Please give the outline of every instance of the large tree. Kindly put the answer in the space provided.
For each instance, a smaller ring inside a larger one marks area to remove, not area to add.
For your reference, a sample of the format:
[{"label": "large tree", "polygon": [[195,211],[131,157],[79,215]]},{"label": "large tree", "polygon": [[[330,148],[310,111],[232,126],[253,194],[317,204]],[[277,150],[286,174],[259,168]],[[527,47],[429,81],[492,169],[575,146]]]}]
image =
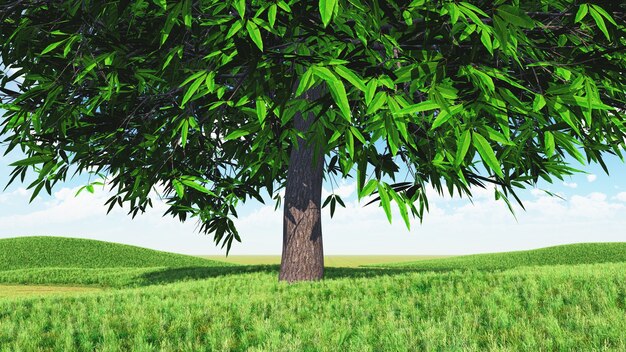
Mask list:
[{"label": "large tree", "polygon": [[[95,173],[105,177],[114,194],[108,201],[109,208],[127,203],[133,216],[150,205],[150,190],[164,185],[170,214],[182,220],[196,216],[203,232],[214,234],[215,243],[228,246],[240,238],[232,222],[238,204],[253,198],[262,201],[266,192],[280,203],[279,191],[284,190],[283,254],[279,279],[289,281],[320,279],[323,275],[323,254],[320,216],[322,180],[355,177],[358,196],[374,198],[391,219],[391,203],[395,203],[408,227],[410,214],[421,218],[428,207],[425,186],[471,198],[471,187],[494,183],[497,198],[518,200],[515,190],[575,173],[570,160],[603,163],[603,154],[620,154],[626,135],[624,108],[626,99],[625,6],[621,1],[535,0],[456,1],[334,0],[305,1],[295,0],[151,0],[102,1],[88,0],[6,0],[0,4],[1,61],[7,69],[0,82],[4,115],[1,123],[8,152],[18,146],[28,157],[13,164],[12,180],[33,168],[38,178],[30,185],[34,196],[42,189],[49,191],[71,173]],[[340,198],[332,194],[327,200],[332,213]]]}]

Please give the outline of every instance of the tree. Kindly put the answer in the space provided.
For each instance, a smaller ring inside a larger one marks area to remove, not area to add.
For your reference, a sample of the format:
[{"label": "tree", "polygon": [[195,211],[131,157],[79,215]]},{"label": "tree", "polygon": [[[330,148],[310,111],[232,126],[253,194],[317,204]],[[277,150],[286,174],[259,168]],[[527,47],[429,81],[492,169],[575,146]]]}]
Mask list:
[{"label": "tree", "polygon": [[188,0],[64,1],[14,0],[0,4],[0,40],[2,64],[17,71],[1,76],[2,107],[6,110],[1,124],[8,152],[19,146],[28,157],[14,163],[10,182],[34,168],[38,178],[30,184],[34,196],[66,179],[70,172],[102,174],[116,194],[105,203],[110,207],[127,204],[133,216],[151,204],[149,193],[154,186],[163,185],[169,208],[167,213],[184,221],[189,217],[198,217],[202,232],[214,234],[215,243],[228,247],[240,238],[233,224],[237,205],[253,198],[263,201],[264,191],[281,204],[280,190],[285,189],[283,243],[280,280],[291,281],[320,279],[324,275],[320,209],[329,203],[331,214],[342,199],[332,194],[321,204],[322,179],[355,177],[359,199],[373,196],[391,221],[391,203],[395,203],[408,227],[411,215],[421,218],[429,207],[424,189],[428,183],[441,192],[471,197],[471,187],[495,184],[495,198],[519,201],[516,190],[577,172],[569,161],[596,162],[605,167],[603,155],[621,155],[625,136],[626,46],[624,4],[612,1],[585,3],[574,0],[416,1],[375,0],[270,0],[246,1]]}]

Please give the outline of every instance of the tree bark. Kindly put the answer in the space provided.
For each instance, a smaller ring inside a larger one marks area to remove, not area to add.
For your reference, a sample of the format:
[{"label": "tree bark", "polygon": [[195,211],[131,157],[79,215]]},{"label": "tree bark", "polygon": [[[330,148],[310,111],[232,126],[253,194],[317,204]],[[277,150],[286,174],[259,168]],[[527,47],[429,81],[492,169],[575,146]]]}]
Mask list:
[{"label": "tree bark", "polygon": [[[323,166],[324,154],[322,149],[315,155],[315,145],[299,138],[298,145],[291,150],[284,200],[283,237],[283,246],[279,280],[290,282],[319,280],[323,278],[324,266],[321,220],[321,195],[323,175]],[[296,129],[304,132],[308,131],[316,117],[310,112],[306,118],[299,113],[294,116],[294,121]]]}]

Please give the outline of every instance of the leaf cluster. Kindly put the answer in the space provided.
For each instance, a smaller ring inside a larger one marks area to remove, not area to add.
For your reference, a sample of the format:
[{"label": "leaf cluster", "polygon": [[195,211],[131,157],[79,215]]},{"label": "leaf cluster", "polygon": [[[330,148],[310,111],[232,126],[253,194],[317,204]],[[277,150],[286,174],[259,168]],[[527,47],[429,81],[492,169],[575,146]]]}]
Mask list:
[{"label": "leaf cluster", "polygon": [[[66,179],[71,166],[79,173],[102,174],[116,193],[107,203],[110,208],[127,203],[133,216],[150,205],[153,187],[163,185],[169,213],[182,221],[196,216],[203,232],[214,233],[215,241],[228,247],[239,237],[232,221],[238,204],[252,198],[262,201],[264,192],[274,195],[284,186],[291,147],[300,137],[319,146],[326,156],[326,177],[356,177],[359,198],[375,196],[391,220],[390,202],[395,202],[408,226],[409,214],[421,218],[428,207],[425,185],[471,198],[471,187],[496,184],[496,198],[517,198],[514,190],[536,184],[540,178],[550,182],[576,172],[568,161],[597,162],[605,168],[603,155],[619,154],[624,143],[626,10],[621,2],[581,3],[575,0],[489,1],[397,1],[393,0],[249,1],[182,0],[177,2],[140,0],[109,2],[67,0],[52,2],[18,0],[0,5],[0,53],[3,64],[16,70],[0,76],[3,115],[1,132],[7,135],[7,152],[19,146],[28,157],[13,164],[12,181],[32,167],[39,177],[30,185],[34,195]],[[307,132],[294,129],[293,116],[304,111],[317,117]],[[312,102],[304,98],[306,91],[321,86],[325,94]],[[340,198],[334,195],[328,199],[332,212]]]}]

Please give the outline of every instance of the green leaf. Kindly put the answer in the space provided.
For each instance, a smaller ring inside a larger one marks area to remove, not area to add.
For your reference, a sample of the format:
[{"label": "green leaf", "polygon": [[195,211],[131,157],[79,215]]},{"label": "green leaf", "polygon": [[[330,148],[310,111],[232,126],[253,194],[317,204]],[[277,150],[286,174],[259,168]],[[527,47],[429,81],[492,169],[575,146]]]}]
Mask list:
[{"label": "green leaf", "polygon": [[464,7],[473,11],[485,17],[489,17],[489,15],[479,8],[474,5],[467,2],[460,2],[459,4]]},{"label": "green leaf", "polygon": [[44,156],[38,155],[40,156],[35,156],[16,161],[8,165],[11,166],[26,166],[45,163],[52,160],[53,158],[49,156]]},{"label": "green leaf", "polygon": [[295,97],[298,97],[310,88],[315,82],[312,69],[308,69],[302,76],[300,79],[299,84],[297,88],[295,93]]},{"label": "green leaf", "polygon": [[223,139],[227,141],[237,139],[241,137],[245,136],[251,133],[250,131],[246,130],[237,130],[233,132],[227,135],[227,136]]},{"label": "green leaf", "polygon": [[325,27],[330,23],[334,10],[335,7],[337,3],[337,0],[319,0],[319,10],[324,27]]},{"label": "green leaf", "polygon": [[161,6],[162,9],[165,10],[167,9],[167,0],[156,0],[156,3]]},{"label": "green leaf", "polygon": [[524,28],[534,28],[534,21],[527,14],[523,12],[520,8],[509,5],[503,5],[497,8],[498,14],[506,21],[516,26]]},{"label": "green leaf", "polygon": [[261,126],[264,126],[264,122],[266,118],[266,114],[267,114],[265,102],[260,98],[259,97],[256,101],[256,109],[257,117]]},{"label": "green leaf", "polygon": [[431,127],[431,130],[433,130],[440,126],[446,122],[453,116],[462,110],[463,106],[464,105],[461,104],[450,107],[448,111],[442,110],[440,110]]},{"label": "green leaf", "polygon": [[377,87],[377,80],[373,77],[368,83],[365,92],[365,100],[366,106],[369,106],[373,99],[375,95]]},{"label": "green leaf", "polygon": [[589,9],[588,4],[582,4],[580,5],[575,17],[574,23],[577,23],[581,21],[587,14]]},{"label": "green leaf", "polygon": [[481,156],[483,160],[498,176],[503,177],[503,174],[499,163],[494,152],[489,143],[483,136],[477,133],[472,133],[473,144],[476,149]]},{"label": "green leaf", "polygon": [[376,95],[367,109],[366,112],[367,115],[373,114],[381,108],[387,101],[387,93],[383,91],[376,93]]},{"label": "green leaf", "polygon": [[553,109],[557,112],[564,122],[565,122],[578,134],[580,134],[579,128],[575,122],[572,118],[572,114],[570,110],[564,105],[560,103],[554,101],[553,105]]},{"label": "green leaf", "polygon": [[391,223],[392,219],[391,209],[389,196],[384,185],[385,184],[379,183],[378,186],[378,193],[380,198],[380,202],[383,208],[389,222]]},{"label": "green leaf", "polygon": [[403,109],[399,110],[396,114],[397,115],[411,115],[417,113],[431,110],[438,109],[440,108],[439,104],[435,102],[430,100],[426,100],[417,104],[411,105]]},{"label": "green leaf", "polygon": [[[460,6],[458,7],[459,11],[463,13],[467,17],[472,20],[474,24],[474,28],[476,28],[476,25],[483,27],[485,26],[481,19],[477,16],[476,12],[484,16],[484,17],[488,17],[484,12],[475,6],[466,2],[460,2]],[[470,28],[469,25],[466,29]]]},{"label": "green leaf", "polygon": [[313,73],[322,79],[328,82],[335,82],[340,80],[328,69],[328,68],[320,66],[312,66],[311,69]]},{"label": "green leaf", "polygon": [[481,87],[485,88],[488,92],[493,93],[495,90],[495,85],[492,78],[488,75],[480,70],[475,68],[471,66],[468,67],[472,77],[476,78],[480,81],[476,82],[480,87]]},{"label": "green leaf", "polygon": [[543,108],[546,104],[545,98],[540,94],[536,94],[533,103],[533,111],[538,112]]},{"label": "green leaf", "polygon": [[175,179],[171,181],[172,183],[172,185],[176,192],[179,198],[182,199],[184,196],[184,185],[179,181]]},{"label": "green leaf", "polygon": [[350,126],[350,130],[351,134],[355,136],[362,144],[366,144],[366,142],[367,142],[365,138],[357,128],[353,126]]},{"label": "green leaf", "polygon": [[187,102],[191,99],[198,89],[202,83],[204,83],[206,72],[204,72],[204,75],[200,75],[189,88],[185,94],[182,100],[181,104],[181,108],[184,107]]},{"label": "green leaf", "polygon": [[235,35],[243,26],[243,25],[241,20],[236,20],[230,28],[226,35],[225,39],[228,39]]},{"label": "green leaf", "polygon": [[457,149],[455,157],[455,166],[459,166],[463,161],[469,149],[471,142],[471,134],[470,130],[465,130],[457,141]]},{"label": "green leaf", "polygon": [[269,7],[268,12],[268,21],[270,25],[270,27],[274,28],[276,18],[277,10],[277,5],[275,4],[273,4]]},{"label": "green leaf", "polygon": [[345,67],[340,65],[335,65],[337,66],[333,66],[334,71],[349,82],[358,89],[364,92],[366,91],[366,87],[362,79],[357,76],[354,72]]},{"label": "green leaf", "polygon": [[195,178],[194,178],[190,176],[185,176],[180,179],[180,182],[184,185],[194,189],[203,193],[208,194],[214,196],[216,196],[214,192],[213,192],[201,185],[195,182]]},{"label": "green leaf", "polygon": [[351,113],[349,103],[345,89],[343,83],[338,80],[334,82],[327,82],[333,99],[338,106],[340,110],[342,115],[347,121],[351,121]]},{"label": "green leaf", "polygon": [[602,32],[609,41],[611,39],[607,28],[603,18],[600,14],[596,9],[592,7],[592,8],[589,9],[589,13],[593,18],[597,26]]},{"label": "green leaf", "polygon": [[186,119],[181,123],[180,131],[181,129],[181,144],[182,148],[185,148],[187,141],[189,126],[189,121],[190,120]]},{"label": "green leaf", "polygon": [[591,4],[591,6],[594,10],[600,14],[605,18],[611,23],[616,26],[617,26],[617,24],[610,14],[607,12],[601,7],[597,5],[593,4]]},{"label": "green leaf", "polygon": [[352,134],[348,131],[345,135],[346,139],[346,147],[349,155],[353,158],[355,157],[354,150],[354,138]]},{"label": "green leaf", "polygon": [[247,21],[246,26],[246,28],[250,37],[260,50],[263,51],[263,42],[262,40],[260,31],[258,27],[255,23],[251,21]]},{"label": "green leaf", "polygon": [[378,182],[374,179],[370,179],[362,189],[360,195],[359,193],[359,198],[362,198],[371,194],[376,188],[378,184]]},{"label": "green leaf", "polygon": [[410,220],[409,218],[407,209],[406,204],[402,198],[397,192],[390,188],[389,193],[398,206],[399,211],[402,218],[405,223],[406,227],[410,230]]},{"label": "green leaf", "polygon": [[343,84],[330,70],[325,67],[313,66],[315,67],[311,67],[313,73],[324,80],[327,84],[333,99],[339,108],[343,117],[350,122],[351,118],[351,115],[349,103],[345,89]]},{"label": "green leaf", "polygon": [[39,55],[43,55],[53,50],[58,47],[66,41],[68,39],[65,39],[58,42],[53,43],[47,46]]},{"label": "green leaf", "polygon": [[242,20],[245,16],[246,8],[246,1],[244,0],[236,0],[233,2],[233,6],[239,14]]},{"label": "green leaf", "polygon": [[493,46],[490,34],[489,35],[488,31],[483,29],[481,32],[481,41],[490,54],[493,55]]},{"label": "green leaf", "polygon": [[182,82],[179,86],[179,87],[183,87],[184,86],[190,82],[195,80],[201,76],[205,75],[206,73],[206,71],[199,71],[190,76]]},{"label": "green leaf", "polygon": [[412,16],[410,12],[405,10],[402,14],[405,21],[408,26],[412,26],[413,25],[413,21]]},{"label": "green leaf", "polygon": [[459,10],[458,6],[454,2],[450,2],[445,4],[446,7],[450,16],[451,24],[454,25],[458,21],[459,15]]},{"label": "green leaf", "polygon": [[191,1],[189,0],[185,0],[184,4],[182,8],[183,16],[183,20],[184,24],[187,28],[191,28],[192,24],[191,7]]},{"label": "green leaf", "polygon": [[554,154],[555,150],[555,143],[554,136],[551,132],[547,131],[545,132],[544,133],[544,139],[545,151],[548,156],[552,156]]}]

